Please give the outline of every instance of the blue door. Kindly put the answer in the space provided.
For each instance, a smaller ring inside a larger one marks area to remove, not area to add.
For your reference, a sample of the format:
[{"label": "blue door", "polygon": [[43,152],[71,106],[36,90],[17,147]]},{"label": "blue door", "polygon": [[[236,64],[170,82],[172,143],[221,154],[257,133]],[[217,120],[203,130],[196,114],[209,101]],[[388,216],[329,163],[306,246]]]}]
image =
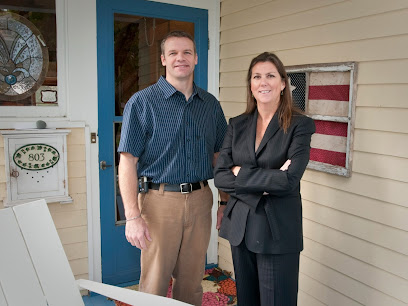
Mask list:
[{"label": "blue door", "polygon": [[195,83],[202,88],[207,89],[208,12],[205,10],[141,0],[97,0],[98,111],[99,124],[98,128],[100,173],[100,201],[102,265],[102,279],[104,283],[117,284],[138,281],[140,277],[140,251],[127,242],[124,233],[125,228],[123,207],[117,181],[117,168],[119,161],[119,156],[116,151],[119,142],[123,110],[127,101],[133,93],[146,87],[156,82],[160,75],[164,75],[165,71],[160,62],[160,40],[171,30],[183,30],[193,35],[196,41],[199,60],[195,70]]}]

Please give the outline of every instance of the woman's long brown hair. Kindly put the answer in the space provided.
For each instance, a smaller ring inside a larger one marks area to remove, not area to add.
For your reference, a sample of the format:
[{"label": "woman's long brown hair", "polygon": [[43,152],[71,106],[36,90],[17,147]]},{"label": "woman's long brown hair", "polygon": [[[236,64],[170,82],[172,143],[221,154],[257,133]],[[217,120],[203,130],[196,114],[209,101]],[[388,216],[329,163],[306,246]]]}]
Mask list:
[{"label": "woman's long brown hair", "polygon": [[285,83],[285,87],[281,96],[279,106],[277,110],[278,114],[278,118],[280,127],[282,127],[285,133],[290,125],[293,113],[298,111],[294,105],[292,99],[290,91],[290,86],[285,68],[283,64],[279,58],[273,53],[268,52],[264,52],[252,59],[248,70],[247,77],[247,107],[245,113],[250,114],[254,112],[257,106],[257,102],[252,94],[251,90],[251,86],[252,70],[255,65],[260,62],[270,62],[276,67],[279,74],[282,79]]}]

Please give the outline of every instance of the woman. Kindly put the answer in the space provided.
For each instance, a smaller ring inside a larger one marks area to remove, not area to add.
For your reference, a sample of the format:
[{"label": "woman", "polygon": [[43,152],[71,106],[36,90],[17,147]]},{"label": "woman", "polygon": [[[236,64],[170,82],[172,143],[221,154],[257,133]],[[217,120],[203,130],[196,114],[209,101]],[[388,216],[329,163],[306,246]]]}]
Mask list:
[{"label": "woman", "polygon": [[284,66],[275,54],[265,52],[252,59],[247,76],[247,108],[245,113],[230,120],[228,130],[215,169],[215,185],[221,190],[230,194],[230,199],[224,210],[220,231],[220,236],[228,239],[231,245],[237,288],[238,305],[280,305],[289,306],[297,304],[299,261],[299,254],[303,248],[302,225],[302,208],[300,192],[300,180],[306,168],[309,158],[311,135],[316,131],[313,120],[303,115],[293,106],[288,79]]}]

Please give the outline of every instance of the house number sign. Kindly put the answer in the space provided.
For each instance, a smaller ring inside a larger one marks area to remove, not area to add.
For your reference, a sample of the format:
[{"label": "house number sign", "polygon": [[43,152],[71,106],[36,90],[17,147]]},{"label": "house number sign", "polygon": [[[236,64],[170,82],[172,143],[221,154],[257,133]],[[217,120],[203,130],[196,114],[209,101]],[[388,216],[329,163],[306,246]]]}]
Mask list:
[{"label": "house number sign", "polygon": [[29,144],[24,146],[17,149],[13,156],[14,163],[20,168],[33,171],[46,169],[52,167],[57,164],[60,158],[60,154],[57,149],[49,145],[43,144]]}]

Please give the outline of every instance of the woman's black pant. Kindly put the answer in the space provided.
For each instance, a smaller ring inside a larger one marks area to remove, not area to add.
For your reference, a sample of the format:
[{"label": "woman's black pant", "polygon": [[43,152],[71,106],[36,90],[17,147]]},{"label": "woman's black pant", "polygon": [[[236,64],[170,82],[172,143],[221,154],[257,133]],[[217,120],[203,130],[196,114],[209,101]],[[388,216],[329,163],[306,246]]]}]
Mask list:
[{"label": "woman's black pant", "polygon": [[297,302],[299,267],[299,257],[300,253],[276,254],[260,254],[254,253],[248,250],[245,244],[245,239],[239,246],[231,246],[236,280],[238,306],[254,306],[258,305],[267,306],[296,306]]}]

